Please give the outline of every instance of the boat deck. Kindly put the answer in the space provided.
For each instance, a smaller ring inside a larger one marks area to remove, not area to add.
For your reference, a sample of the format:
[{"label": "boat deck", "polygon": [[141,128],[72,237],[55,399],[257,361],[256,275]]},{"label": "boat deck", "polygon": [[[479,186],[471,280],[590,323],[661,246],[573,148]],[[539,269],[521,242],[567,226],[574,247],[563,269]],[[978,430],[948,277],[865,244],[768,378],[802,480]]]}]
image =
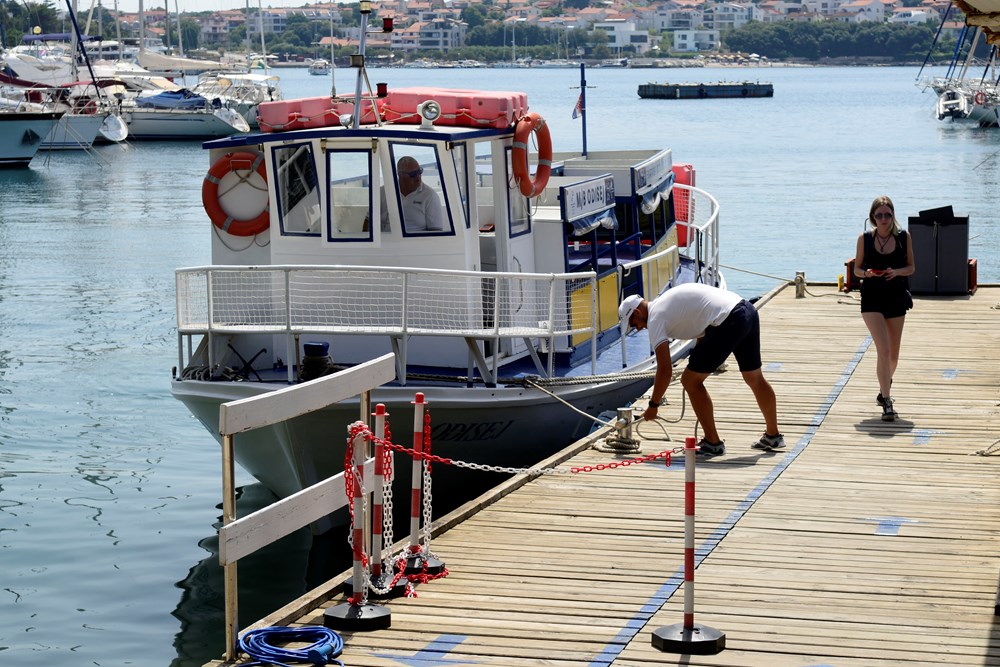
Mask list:
[{"label": "boat deck", "polygon": [[[695,623],[726,633],[726,650],[711,656],[666,654],[651,646],[651,632],[683,621],[684,456],[668,468],[659,462],[578,474],[548,474],[527,481],[521,476],[478,499],[442,519],[431,551],[447,565],[449,576],[418,586],[418,597],[377,602],[391,609],[391,629],[342,633],[346,646],[340,659],[347,665],[628,666],[663,664],[799,667],[901,664],[1000,665],[1000,620],[997,594],[1000,563],[1000,450],[1000,334],[1000,287],[981,287],[973,297],[918,297],[908,318],[893,392],[900,420],[883,423],[875,399],[875,351],[858,312],[857,293],[838,295],[834,286],[822,285],[797,300],[791,287],[779,291],[761,307],[764,369],[777,394],[787,450],[765,454],[749,448],[763,428],[757,408],[734,365],[708,380],[727,455],[697,464]],[[257,625],[322,625],[322,610],[341,602],[342,576]],[[653,422],[639,428],[645,455],[678,446],[696,429],[689,405],[678,423],[663,423],[671,443]],[[579,467],[615,461],[616,457],[579,442],[546,464]],[[677,421],[683,407],[680,386],[672,384],[661,417]]]}]

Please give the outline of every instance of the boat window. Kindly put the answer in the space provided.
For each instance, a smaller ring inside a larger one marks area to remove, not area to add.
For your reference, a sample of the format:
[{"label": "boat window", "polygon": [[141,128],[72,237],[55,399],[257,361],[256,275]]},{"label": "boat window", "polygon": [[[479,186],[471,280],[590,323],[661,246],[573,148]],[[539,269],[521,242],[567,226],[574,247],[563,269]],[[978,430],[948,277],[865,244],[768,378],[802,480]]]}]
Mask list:
[{"label": "boat window", "polygon": [[277,181],[275,185],[281,231],[285,235],[297,235],[316,236],[320,235],[321,204],[313,153],[309,144],[300,144],[280,147],[274,150],[274,171],[277,175]]},{"label": "boat window", "polygon": [[369,223],[371,206],[371,151],[362,149],[357,150],[331,150],[327,152],[329,183],[328,199],[329,203],[328,240],[334,241],[369,240],[373,237]]},{"label": "boat window", "polygon": [[508,197],[509,205],[510,234],[511,238],[530,232],[529,199],[521,194],[518,184],[514,180],[512,171],[511,150],[507,149],[507,166],[508,181],[510,192]]},{"label": "boat window", "polygon": [[451,213],[435,146],[414,144],[392,143],[389,148],[393,166],[394,196],[405,236],[453,234],[454,228],[451,222]]},{"label": "boat window", "polygon": [[472,217],[469,208],[469,186],[467,168],[466,162],[469,155],[466,144],[458,144],[448,153],[450,153],[458,179],[459,189],[459,193],[462,203],[462,210],[457,216],[460,225],[464,216],[464,227],[469,228]]}]

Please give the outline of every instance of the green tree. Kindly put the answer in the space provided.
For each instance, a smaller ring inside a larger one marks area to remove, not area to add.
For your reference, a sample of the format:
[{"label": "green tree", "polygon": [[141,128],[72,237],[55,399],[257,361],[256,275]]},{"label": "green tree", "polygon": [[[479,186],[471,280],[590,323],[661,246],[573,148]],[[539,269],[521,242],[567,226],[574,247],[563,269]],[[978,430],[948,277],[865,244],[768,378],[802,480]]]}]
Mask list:
[{"label": "green tree", "polygon": [[[930,24],[915,26],[874,22],[847,23],[828,21],[799,23],[786,21],[766,24],[753,21],[736,30],[728,31],[722,36],[723,46],[727,51],[749,53],[754,52],[772,59],[795,58],[813,60],[821,58],[855,57],[870,58],[887,58],[898,61],[911,61],[923,58],[932,48],[935,30]],[[945,39],[934,45],[933,56],[946,58],[954,46],[954,41]]]},{"label": "green tree", "polygon": [[487,10],[483,5],[475,4],[471,4],[461,11],[461,18],[467,25],[470,30],[486,23],[487,19]]},{"label": "green tree", "polygon": [[13,0],[0,0],[0,22],[6,35],[7,45],[12,46],[19,44],[24,34],[31,34],[36,26],[40,29],[40,33],[52,33],[67,30],[59,13],[50,3],[20,2]]}]

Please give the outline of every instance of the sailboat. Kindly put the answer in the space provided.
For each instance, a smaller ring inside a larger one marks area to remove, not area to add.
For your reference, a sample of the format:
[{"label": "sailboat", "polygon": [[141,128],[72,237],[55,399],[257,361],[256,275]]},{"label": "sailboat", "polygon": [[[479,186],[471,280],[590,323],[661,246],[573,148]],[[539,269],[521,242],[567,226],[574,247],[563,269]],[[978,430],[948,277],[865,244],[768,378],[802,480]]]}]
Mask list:
[{"label": "sailboat", "polygon": [[[945,76],[922,81],[920,85],[936,93],[935,112],[938,119],[969,123],[984,127],[1000,127],[1000,75],[997,70],[998,49],[995,44],[991,46],[985,61],[975,56],[984,36],[997,33],[998,20],[994,19],[993,27],[981,23],[984,19],[978,18],[975,26],[969,23],[969,14]],[[951,9],[950,5],[941,22],[943,26]],[[934,43],[941,31],[939,27]]]}]

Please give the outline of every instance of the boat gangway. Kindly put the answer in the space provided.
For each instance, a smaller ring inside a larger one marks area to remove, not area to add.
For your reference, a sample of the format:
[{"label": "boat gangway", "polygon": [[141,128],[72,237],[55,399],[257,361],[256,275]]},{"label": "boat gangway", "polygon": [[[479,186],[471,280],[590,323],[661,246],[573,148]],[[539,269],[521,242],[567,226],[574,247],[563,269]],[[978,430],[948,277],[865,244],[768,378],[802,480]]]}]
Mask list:
[{"label": "boat gangway", "polygon": [[[727,454],[697,464],[695,542],[694,621],[725,633],[725,649],[713,656],[663,653],[650,642],[654,630],[683,621],[684,457],[572,474],[519,475],[435,522],[432,552],[447,566],[448,576],[417,585],[417,596],[378,601],[392,612],[390,628],[343,632],[343,663],[352,666],[429,665],[638,667],[667,664],[751,666],[1000,665],[1000,450],[1000,286],[980,286],[973,296],[919,296],[907,319],[893,394],[900,419],[883,423],[876,401],[875,349],[859,314],[857,293],[839,293],[835,285],[784,286],[760,299],[765,375],[775,388],[787,449],[765,454],[749,447],[763,428],[756,405],[733,363],[708,380]],[[634,428],[643,455],[672,449],[696,432],[693,415],[675,380],[660,420]],[[324,609],[343,603],[348,571],[250,627],[323,624]],[[600,431],[537,466],[541,468],[593,468],[638,454],[613,455],[595,448]]]}]

